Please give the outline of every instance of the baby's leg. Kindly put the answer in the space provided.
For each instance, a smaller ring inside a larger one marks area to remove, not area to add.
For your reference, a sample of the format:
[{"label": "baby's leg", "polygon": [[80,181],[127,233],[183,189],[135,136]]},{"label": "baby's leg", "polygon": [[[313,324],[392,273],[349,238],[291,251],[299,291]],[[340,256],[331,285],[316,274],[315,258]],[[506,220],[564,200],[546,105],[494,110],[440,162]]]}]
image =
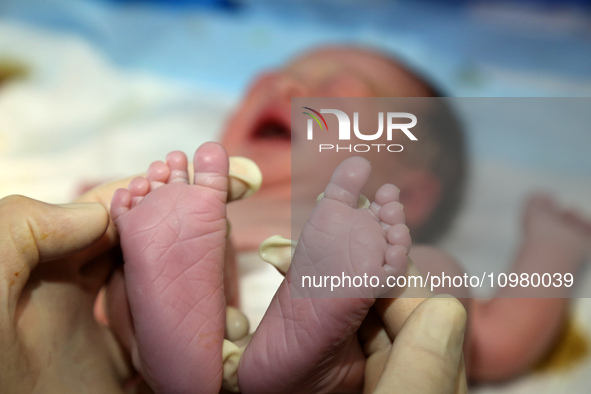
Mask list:
[{"label": "baby's leg", "polygon": [[[475,300],[472,306],[471,327],[472,349],[473,353],[471,375],[473,379],[483,381],[496,381],[506,379],[526,371],[538,362],[551,349],[565,322],[569,301],[568,288],[560,288],[558,293],[547,293],[549,298],[524,298],[524,294],[508,287],[499,292],[498,297],[486,302]],[[572,273],[575,279],[578,269],[588,255],[591,243],[591,221],[585,219],[580,215],[562,209],[549,197],[542,195],[536,195],[529,200],[524,214],[524,234],[520,250],[512,271],[518,274],[525,273]],[[549,292],[553,289],[544,289]]]},{"label": "baby's leg", "polygon": [[166,163],[156,162],[151,165],[145,178],[136,178],[127,189],[119,189],[112,200],[111,213],[121,235],[127,293],[135,327],[136,342],[132,347],[132,357],[135,365],[154,390],[170,393],[185,392],[216,393],[220,390],[222,377],[222,343],[224,334],[225,304],[223,286],[223,266],[227,232],[226,207],[228,180],[228,156],[219,144],[206,143],[196,151],[194,159],[195,176],[192,183],[188,180],[187,157],[179,151],[168,154]]},{"label": "baby's leg", "polygon": [[369,177],[370,165],[365,159],[355,157],[346,160],[336,169],[322,199],[318,204],[304,228],[285,281],[281,285],[264,318],[246,349],[239,368],[239,382],[242,392],[249,393],[359,391],[362,383],[365,359],[356,335],[361,323],[374,302],[387,288],[364,289],[350,298],[293,298],[290,283],[296,276],[295,271],[309,270],[318,274],[330,272],[352,276],[375,275],[384,283],[387,276],[404,274],[408,263],[407,255],[411,240],[398,197],[398,189],[391,185],[380,187],[370,208],[357,209],[361,189]]}]

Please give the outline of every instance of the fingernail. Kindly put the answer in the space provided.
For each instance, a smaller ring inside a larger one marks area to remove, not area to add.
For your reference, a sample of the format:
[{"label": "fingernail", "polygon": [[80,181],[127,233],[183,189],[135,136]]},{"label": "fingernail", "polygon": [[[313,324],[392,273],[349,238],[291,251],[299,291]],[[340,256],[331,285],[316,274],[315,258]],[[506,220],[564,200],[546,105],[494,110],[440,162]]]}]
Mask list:
[{"label": "fingernail", "polygon": [[317,205],[320,201],[320,199],[321,201],[323,197],[324,199],[324,192],[320,193],[317,197],[316,202]]},{"label": "fingernail", "polygon": [[369,199],[365,196],[364,195],[360,195],[359,197],[358,204],[358,209],[362,209],[369,208],[370,204],[370,203]]},{"label": "fingernail", "polygon": [[222,356],[223,360],[223,378],[222,387],[226,390],[232,392],[239,392],[238,381],[238,375],[237,373],[242,351],[237,345],[225,339],[223,342]]},{"label": "fingernail", "polygon": [[244,314],[234,307],[228,306],[226,309],[226,330],[225,335],[226,339],[234,342],[243,338],[247,336],[249,332],[249,323],[247,318]]},{"label": "fingernail", "polygon": [[262,182],[262,174],[259,168],[252,160],[242,157],[229,157],[229,200],[234,200],[246,198],[250,196],[260,189]]},{"label": "fingernail", "polygon": [[276,235],[266,239],[266,240],[262,242],[259,248],[259,254],[261,258],[264,261],[274,266],[281,273],[285,275],[291,263],[291,259],[296,246],[298,242]]},{"label": "fingernail", "polygon": [[458,300],[450,296],[444,295],[439,295],[424,302],[422,307],[429,309],[423,312],[419,329],[425,334],[425,337],[431,339],[434,350],[444,354],[455,349],[461,348],[463,341],[466,319],[466,311]]}]

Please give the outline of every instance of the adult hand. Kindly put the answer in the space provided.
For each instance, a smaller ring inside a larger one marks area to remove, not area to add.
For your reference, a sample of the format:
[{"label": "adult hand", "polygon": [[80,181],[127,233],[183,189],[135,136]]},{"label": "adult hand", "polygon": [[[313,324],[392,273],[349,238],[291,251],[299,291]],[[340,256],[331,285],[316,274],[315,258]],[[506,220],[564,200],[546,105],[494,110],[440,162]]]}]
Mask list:
[{"label": "adult hand", "polygon": [[[114,393],[135,390],[139,381],[132,381],[135,373],[130,367],[129,356],[114,337],[112,330],[97,322],[96,316],[105,324],[106,318],[103,302],[96,303],[97,296],[112,273],[115,260],[108,254],[118,243],[118,233],[108,215],[111,199],[115,190],[127,186],[131,177],[98,186],[77,199],[78,204],[52,205],[20,196],[11,196],[0,200],[0,252],[3,258],[0,268],[0,298],[4,301],[0,313],[0,392],[81,392]],[[260,173],[253,175],[252,165],[241,159],[232,159],[229,200],[244,198],[255,191],[260,184]],[[228,270],[226,275],[230,284],[234,284],[235,273]],[[236,297],[233,293],[228,296],[230,300]],[[235,291],[235,286],[226,286]]]},{"label": "adult hand", "polygon": [[104,235],[110,223],[106,208],[98,203],[51,205],[20,196],[11,196],[0,200],[0,252],[2,256],[0,267],[0,289],[3,302],[0,310],[0,392],[30,393],[34,391],[49,392],[122,392],[122,385],[129,371],[110,332],[96,322],[92,313],[96,295],[110,271],[110,264],[96,257],[110,248],[115,241]]}]

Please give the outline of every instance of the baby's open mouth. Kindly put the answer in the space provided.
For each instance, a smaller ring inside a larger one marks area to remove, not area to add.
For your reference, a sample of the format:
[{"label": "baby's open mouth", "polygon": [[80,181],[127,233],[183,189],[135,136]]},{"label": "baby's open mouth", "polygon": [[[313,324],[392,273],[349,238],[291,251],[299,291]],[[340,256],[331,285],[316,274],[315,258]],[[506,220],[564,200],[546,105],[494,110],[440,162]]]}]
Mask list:
[{"label": "baby's open mouth", "polygon": [[252,136],[253,139],[257,140],[264,139],[262,140],[291,141],[291,129],[289,125],[286,125],[282,122],[278,120],[272,119],[267,119],[259,123],[258,127],[256,127]]}]

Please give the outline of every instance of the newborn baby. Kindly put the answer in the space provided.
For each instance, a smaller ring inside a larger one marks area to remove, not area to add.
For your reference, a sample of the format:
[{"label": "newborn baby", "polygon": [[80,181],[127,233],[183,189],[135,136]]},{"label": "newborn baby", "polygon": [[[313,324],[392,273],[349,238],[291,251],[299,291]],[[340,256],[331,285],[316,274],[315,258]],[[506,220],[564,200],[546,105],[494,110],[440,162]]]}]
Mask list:
[{"label": "newborn baby", "polygon": [[[448,226],[460,202],[465,169],[464,141],[457,130],[443,138],[426,130],[417,149],[388,160],[369,155],[374,175],[369,179],[367,163],[358,158],[345,161],[327,181],[330,173],[344,157],[332,155],[332,161],[309,167],[290,168],[290,152],[297,152],[298,145],[290,143],[290,98],[296,96],[328,97],[333,96],[434,96],[437,90],[400,64],[376,52],[355,48],[324,48],[301,56],[279,71],[266,73],[255,83],[227,127],[221,142],[230,155],[250,157],[260,166],[265,183],[254,197],[225,206],[228,173],[226,153],[218,145],[206,144],[195,153],[195,179],[189,180],[185,156],[173,152],[164,163],[152,164],[146,178],[140,178],[115,196],[111,211],[121,233],[127,285],[137,338],[131,340],[132,359],[149,383],[157,390],[217,392],[222,382],[222,353],[224,331],[223,260],[233,257],[226,249],[226,207],[232,224],[232,238],[238,251],[256,249],[269,235],[303,236],[294,258],[294,269],[313,260],[323,261],[325,251],[345,259],[345,273],[357,268],[346,265],[354,257],[343,253],[340,242],[319,249],[313,231],[323,234],[337,233],[351,240],[357,236],[350,222],[367,225],[370,236],[362,236],[380,244],[377,255],[368,259],[366,270],[403,272],[411,237],[403,230],[407,224],[415,240],[432,240]],[[243,356],[238,375],[243,392],[361,391],[366,358],[356,332],[378,293],[349,303],[341,299],[291,299],[289,281],[284,281]],[[502,380],[523,372],[544,356],[561,330],[569,300],[565,299],[493,299],[486,302],[470,299],[468,290],[444,289],[463,299],[470,313],[465,352],[470,376],[477,380]],[[539,267],[556,272],[573,272],[587,254],[591,234],[589,222],[562,210],[549,198],[537,195],[526,207],[523,243],[515,262],[515,273],[535,271]],[[422,273],[460,275],[464,273],[450,256],[432,247],[414,246],[409,254]],[[383,315],[401,313],[399,301],[378,299],[374,307]],[[354,209],[353,202],[367,180],[363,194],[374,197],[370,209]],[[290,203],[293,191],[310,205],[291,218]],[[316,195],[325,188],[346,191],[314,207]],[[326,216],[337,219],[341,227],[317,219]],[[361,248],[358,253],[373,256],[372,251]],[[349,174],[353,179],[341,179],[338,174]],[[290,220],[298,233],[291,235]],[[401,191],[393,188],[385,183],[397,184]]]}]

